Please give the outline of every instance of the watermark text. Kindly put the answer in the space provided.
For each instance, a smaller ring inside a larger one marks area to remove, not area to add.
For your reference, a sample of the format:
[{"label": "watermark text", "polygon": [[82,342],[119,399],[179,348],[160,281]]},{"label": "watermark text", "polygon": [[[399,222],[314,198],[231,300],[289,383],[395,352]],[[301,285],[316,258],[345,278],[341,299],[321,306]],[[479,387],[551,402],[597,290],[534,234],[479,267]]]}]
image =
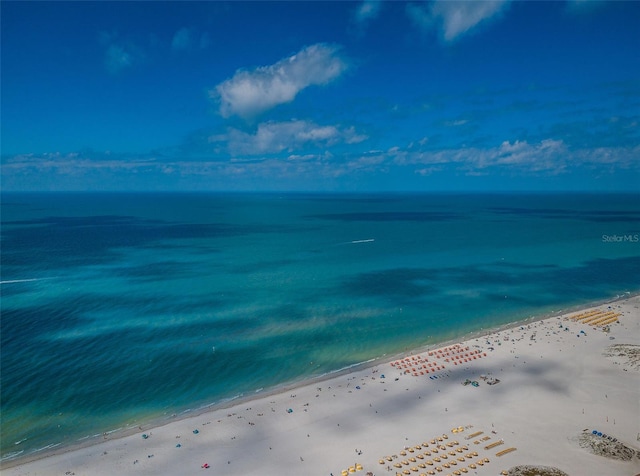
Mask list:
[{"label": "watermark text", "polygon": [[636,243],[640,242],[640,234],[631,234],[621,235],[613,234],[615,235],[610,235],[602,234],[602,243]]}]

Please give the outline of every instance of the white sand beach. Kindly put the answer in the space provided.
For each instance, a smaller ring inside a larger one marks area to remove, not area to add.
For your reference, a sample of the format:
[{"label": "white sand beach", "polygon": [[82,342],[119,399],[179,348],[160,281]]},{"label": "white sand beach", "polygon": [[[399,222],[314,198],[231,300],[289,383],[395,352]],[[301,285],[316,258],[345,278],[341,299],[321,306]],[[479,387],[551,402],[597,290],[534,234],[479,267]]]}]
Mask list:
[{"label": "white sand beach", "polygon": [[[594,454],[579,445],[579,436],[600,432],[594,441],[617,442],[637,451],[640,446],[640,362],[614,352],[613,356],[603,355],[611,345],[640,345],[640,296],[596,306],[603,313],[593,316],[606,323],[607,314],[619,318],[606,333],[586,316],[581,323],[567,319],[567,315],[535,321],[468,340],[418,352],[330,378],[177,421],[155,428],[142,428],[138,433],[82,448],[73,449],[1,470],[5,476],[30,475],[301,475],[338,476],[352,467],[355,475],[440,474],[496,475],[519,464],[553,466],[572,476],[598,475],[625,476],[640,474],[640,458],[623,461]],[[575,317],[587,310],[567,314]]]}]

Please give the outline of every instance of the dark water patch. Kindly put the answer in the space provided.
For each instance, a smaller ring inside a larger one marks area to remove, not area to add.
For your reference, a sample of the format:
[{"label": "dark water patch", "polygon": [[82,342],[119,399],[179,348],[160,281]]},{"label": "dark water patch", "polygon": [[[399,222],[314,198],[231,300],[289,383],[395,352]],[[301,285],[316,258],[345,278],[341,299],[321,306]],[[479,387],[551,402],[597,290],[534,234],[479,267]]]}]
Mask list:
[{"label": "dark water patch", "polygon": [[34,346],[38,338],[44,334],[71,330],[84,322],[80,310],[57,305],[53,303],[48,305],[33,306],[16,309],[3,308],[0,323],[3,362],[3,366],[16,353],[21,354],[29,351],[30,346]]},{"label": "dark water patch", "polygon": [[[549,305],[566,302],[569,295],[574,300],[591,300],[600,299],[610,293],[625,290],[634,290],[640,283],[640,256],[622,258],[589,260],[577,266],[569,267],[515,267],[519,272],[501,274],[492,272],[485,272],[474,267],[467,267],[463,269],[449,270],[443,279],[450,279],[454,283],[446,283],[445,286],[482,284],[501,285],[502,293],[494,293],[494,299],[499,300],[506,295],[508,299],[518,299],[523,303],[529,303],[533,306],[539,305],[543,302]],[[630,285],[635,281],[636,285]]]},{"label": "dark water patch", "polygon": [[487,209],[491,212],[500,215],[514,215],[520,218],[526,216],[542,219],[575,220],[580,220],[592,222],[640,222],[640,211],[590,210],[539,208],[507,207],[492,207]]},{"label": "dark water patch", "polygon": [[199,264],[194,262],[172,261],[160,261],[158,262],[148,263],[139,265],[116,267],[111,272],[115,275],[131,280],[152,282],[157,281],[175,279],[179,279],[189,277],[194,278],[208,275],[209,273],[203,269]]},{"label": "dark water patch", "polygon": [[379,222],[405,221],[420,222],[437,222],[455,220],[460,220],[468,217],[460,213],[444,212],[396,211],[398,212],[356,212],[325,214],[309,215],[305,218],[313,218],[327,220],[333,220],[349,222],[358,222],[362,221]]},{"label": "dark water patch", "polygon": [[295,263],[295,261],[290,259],[282,259],[280,260],[260,261],[258,262],[248,263],[241,265],[234,266],[228,269],[229,272],[237,274],[241,274],[274,271],[281,268]]},{"label": "dark water patch", "polygon": [[116,257],[118,248],[140,248],[152,246],[166,246],[163,240],[194,239],[212,239],[262,233],[283,233],[282,226],[251,224],[239,226],[228,224],[194,223],[190,224],[186,223],[179,224],[126,216],[54,217],[4,222],[3,230],[3,262],[8,265],[33,265],[45,259],[50,267],[58,268],[110,262]]},{"label": "dark water patch", "polygon": [[380,203],[384,204],[402,202],[407,201],[407,195],[399,194],[350,194],[346,193],[344,194],[285,194],[284,198],[288,200],[307,202],[332,203],[337,203],[376,204]]},{"label": "dark water patch", "polygon": [[438,270],[435,274],[443,281],[450,281],[443,286],[454,285],[457,287],[464,286],[478,286],[497,285],[506,286],[514,284],[517,280],[521,280],[525,274],[521,268],[518,273],[514,269],[501,271],[492,270],[482,266],[466,266],[458,268],[449,268]]},{"label": "dark water patch", "polygon": [[560,282],[569,282],[582,287],[591,287],[600,289],[604,286],[605,289],[618,289],[628,287],[634,283],[636,288],[640,283],[640,256],[634,256],[625,258],[609,259],[601,258],[587,261],[580,266],[572,268],[562,268],[555,270],[552,274],[552,278]]},{"label": "dark water patch", "polygon": [[271,307],[256,312],[255,314],[260,320],[277,322],[281,326],[285,327],[289,324],[303,322],[309,318],[308,312],[302,304],[287,303],[280,305]]},{"label": "dark water patch", "polygon": [[395,299],[414,299],[433,294],[435,287],[433,281],[436,277],[433,270],[422,268],[396,268],[357,274],[347,279],[341,286],[342,290],[356,297],[369,297],[384,296]]},{"label": "dark water patch", "polygon": [[[173,398],[181,398],[180,393],[192,379],[211,377],[211,367],[224,374],[229,366],[236,365],[225,356],[241,350],[234,350],[233,341],[242,342],[259,328],[259,322],[230,318],[215,321],[195,322],[165,327],[149,326],[134,326],[102,331],[94,335],[86,335],[80,332],[74,337],[60,339],[24,337],[19,348],[13,346],[3,357],[3,374],[11,376],[3,385],[3,405],[10,407],[24,401],[29,401],[40,406],[48,405],[50,394],[67,402],[68,406],[61,404],[68,411],[89,406],[94,402],[99,403],[104,411],[122,404],[141,404],[153,396],[167,395]],[[37,382],[39,390],[36,394],[28,382]],[[252,345],[247,344],[242,347],[246,353]],[[29,372],[20,372],[24,365],[28,366]],[[81,332],[83,324],[77,323]]]},{"label": "dark water patch", "polygon": [[488,266],[494,266],[500,268],[511,268],[517,270],[545,270],[557,269],[559,265],[551,264],[536,264],[522,263],[518,263],[507,261],[496,261]]},{"label": "dark water patch", "polygon": [[595,299],[601,297],[604,292],[625,289],[635,280],[640,286],[640,257],[625,257],[627,258],[589,260],[579,266],[564,268],[554,265],[533,265],[510,263],[495,263],[489,266],[471,265],[465,266],[433,269],[425,268],[399,268],[361,273],[347,278],[335,292],[346,293],[354,298],[369,297],[384,297],[395,300],[404,301],[436,297],[451,289],[469,290],[477,290],[478,295],[471,297],[459,296],[459,300],[487,299],[497,301],[507,298],[531,305],[540,305],[540,300],[532,292],[541,292],[549,304],[565,302],[568,295],[583,299]]},{"label": "dark water patch", "polygon": [[[31,345],[37,346],[52,339],[63,342],[83,338],[87,334],[96,333],[108,337],[114,334],[107,326],[118,326],[117,314],[122,316],[123,326],[133,326],[137,328],[139,323],[153,326],[154,322],[158,326],[179,327],[195,315],[213,316],[215,313],[233,306],[235,302],[233,297],[225,299],[214,295],[195,296],[191,295],[177,296],[149,296],[137,294],[120,294],[116,296],[93,293],[85,293],[66,297],[55,298],[44,304],[24,306],[18,309],[5,308],[0,323],[2,333],[3,357],[5,350],[20,353]],[[197,330],[206,328],[206,324],[192,324],[198,328],[192,330],[197,336]],[[240,320],[237,325],[242,326],[247,324]],[[102,320],[106,328],[100,331]],[[125,330],[122,339],[130,332]],[[110,341],[111,346],[119,341]],[[64,339],[57,338],[65,335]]]}]

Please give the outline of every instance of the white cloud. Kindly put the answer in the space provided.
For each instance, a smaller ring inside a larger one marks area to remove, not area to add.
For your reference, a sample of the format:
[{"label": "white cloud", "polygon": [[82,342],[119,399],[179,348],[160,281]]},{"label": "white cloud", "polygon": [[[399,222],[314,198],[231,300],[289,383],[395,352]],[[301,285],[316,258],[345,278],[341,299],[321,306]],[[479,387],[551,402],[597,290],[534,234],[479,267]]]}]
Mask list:
[{"label": "white cloud", "polygon": [[565,158],[568,154],[568,150],[565,144],[560,140],[547,139],[542,141],[538,144],[530,144],[525,141],[516,141],[512,143],[505,141],[497,148],[489,149],[483,154],[476,154],[472,159],[470,166],[476,169],[482,169],[495,166],[515,166],[529,172],[538,172],[542,171],[557,172],[563,171],[566,166],[565,162]]},{"label": "white cloud", "polygon": [[443,170],[443,168],[441,167],[425,167],[416,170],[415,173],[422,176],[429,176],[437,172],[439,172]]},{"label": "white cloud", "polygon": [[192,31],[188,28],[185,27],[178,30],[174,35],[172,41],[171,46],[174,51],[185,50],[191,46],[192,42]]},{"label": "white cloud", "polygon": [[104,65],[107,71],[112,74],[117,74],[138,64],[145,60],[145,51],[137,44],[125,38],[121,38],[117,32],[100,31],[98,35],[98,41],[104,49]]},{"label": "white cloud", "polygon": [[589,13],[602,7],[606,6],[607,2],[606,0],[567,0],[567,11],[574,13]]},{"label": "white cloud", "polygon": [[355,20],[357,24],[362,25],[367,23],[378,16],[380,12],[382,3],[381,1],[371,0],[364,0],[355,11]]},{"label": "white cloud", "polygon": [[254,155],[278,153],[284,151],[292,152],[306,145],[311,144],[329,146],[342,142],[351,144],[365,140],[367,136],[356,134],[354,127],[342,128],[332,125],[318,125],[312,122],[300,120],[293,120],[285,122],[268,122],[259,124],[255,133],[252,134],[235,129],[230,129],[228,134],[211,136],[208,141],[212,143],[221,142],[227,142],[228,151],[233,155]]},{"label": "white cloud", "polygon": [[469,121],[465,119],[460,119],[458,120],[447,121],[443,124],[446,126],[449,127],[458,127],[467,124]]},{"label": "white cloud", "polygon": [[171,49],[176,52],[181,51],[185,51],[197,49],[205,49],[209,47],[211,43],[211,40],[207,32],[200,34],[196,29],[184,27],[176,31],[172,39],[171,45]]},{"label": "white cloud", "polygon": [[490,169],[500,169],[523,175],[554,175],[567,172],[571,169],[580,168],[620,170],[638,170],[640,163],[636,160],[640,152],[640,146],[632,147],[606,147],[591,149],[571,149],[561,140],[547,139],[536,144],[525,141],[504,142],[498,146],[486,149],[470,148],[447,149],[436,151],[417,151],[395,147],[388,150],[386,156],[398,166],[417,166],[416,173],[423,174],[435,172],[445,165],[450,165],[470,175],[486,172]]},{"label": "white cloud", "polygon": [[133,58],[132,54],[124,49],[124,47],[113,44],[107,48],[105,56],[105,66],[110,73],[115,74],[129,67],[133,64]]},{"label": "white cloud", "polygon": [[420,6],[413,4],[407,4],[407,13],[417,26],[429,31],[434,25],[438,25],[445,41],[450,42],[469,32],[483,22],[499,14],[508,5],[508,0],[459,1],[436,1],[426,6]]},{"label": "white cloud", "polygon": [[291,102],[300,91],[312,85],[323,85],[328,83],[341,75],[347,68],[346,62],[339,56],[337,47],[323,44],[316,44],[305,48],[294,55],[283,59],[272,65],[259,67],[253,70],[238,70],[233,77],[221,83],[209,92],[210,97],[220,102],[220,113],[225,117],[236,115],[246,118],[251,117],[281,104]]},{"label": "white cloud", "polygon": [[415,25],[424,30],[430,30],[434,23],[434,19],[429,10],[426,6],[408,3],[406,7],[406,11],[407,15],[415,24]]}]

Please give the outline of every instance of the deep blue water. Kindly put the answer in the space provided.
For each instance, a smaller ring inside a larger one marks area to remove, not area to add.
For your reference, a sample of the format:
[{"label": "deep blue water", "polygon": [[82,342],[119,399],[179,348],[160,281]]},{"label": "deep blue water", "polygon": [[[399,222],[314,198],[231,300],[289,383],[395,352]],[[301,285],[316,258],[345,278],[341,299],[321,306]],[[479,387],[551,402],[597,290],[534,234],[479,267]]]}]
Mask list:
[{"label": "deep blue water", "polygon": [[610,298],[640,289],[640,196],[571,194],[411,195],[195,194],[2,194],[1,359],[2,457],[24,456],[48,446],[72,444],[85,437],[164,418],[243,394],[343,368],[355,363],[591,301]]}]

